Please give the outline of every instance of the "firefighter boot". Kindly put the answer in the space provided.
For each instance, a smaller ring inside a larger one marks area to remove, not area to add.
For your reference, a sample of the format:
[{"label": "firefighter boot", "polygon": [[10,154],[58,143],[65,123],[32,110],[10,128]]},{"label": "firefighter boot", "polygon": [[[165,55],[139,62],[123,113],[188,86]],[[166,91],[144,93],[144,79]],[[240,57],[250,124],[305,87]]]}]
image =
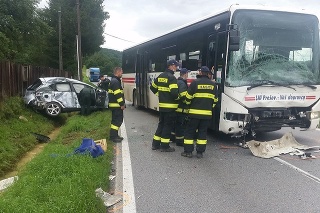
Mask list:
[{"label": "firefighter boot", "polygon": [[161,147],[160,151],[163,152],[173,152],[176,150],[174,148],[169,146],[169,144],[163,143],[161,143]]},{"label": "firefighter boot", "polygon": [[176,142],[176,137],[174,132],[171,132],[170,139],[171,142],[174,143]]},{"label": "firefighter boot", "polygon": [[160,141],[154,140],[153,139],[152,146],[152,150],[156,150],[160,149]]},{"label": "firefighter boot", "polygon": [[182,151],[181,156],[191,158],[193,157],[192,152],[183,152]]},{"label": "firefighter boot", "polygon": [[121,140],[125,139],[124,138],[118,135],[117,138],[119,138]]},{"label": "firefighter boot", "polygon": [[169,147],[165,148],[161,148],[161,152],[173,152],[176,150],[172,147]]},{"label": "firefighter boot", "polygon": [[203,158],[203,153],[201,152],[197,152],[196,157],[199,158]]}]

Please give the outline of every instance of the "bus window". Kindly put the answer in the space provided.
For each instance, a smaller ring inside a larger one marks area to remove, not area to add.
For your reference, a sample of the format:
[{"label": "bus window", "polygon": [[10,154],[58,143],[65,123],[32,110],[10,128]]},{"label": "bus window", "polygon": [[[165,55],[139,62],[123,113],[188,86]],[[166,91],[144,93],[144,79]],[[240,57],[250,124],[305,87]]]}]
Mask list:
[{"label": "bus window", "polygon": [[171,56],[167,56],[167,61],[172,60],[176,60],[176,55],[169,55]]},{"label": "bus window", "polygon": [[151,65],[151,71],[154,72],[155,72],[155,69],[156,65],[157,64],[153,63]]},{"label": "bus window", "polygon": [[200,58],[200,50],[196,50],[198,51],[189,52],[189,59],[195,59],[199,60]]},{"label": "bus window", "polygon": [[180,60],[183,60],[181,61],[186,60],[186,53],[180,53]]},{"label": "bus window", "polygon": [[310,48],[300,48],[302,49],[290,51],[289,59],[292,61],[299,62],[312,61],[312,49]]}]

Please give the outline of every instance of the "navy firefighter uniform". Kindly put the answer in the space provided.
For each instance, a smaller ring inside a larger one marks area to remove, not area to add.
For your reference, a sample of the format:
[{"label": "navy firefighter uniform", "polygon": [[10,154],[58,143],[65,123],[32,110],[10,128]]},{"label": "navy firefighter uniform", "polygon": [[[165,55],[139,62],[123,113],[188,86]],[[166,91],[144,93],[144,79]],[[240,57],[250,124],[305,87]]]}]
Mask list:
[{"label": "navy firefighter uniform", "polygon": [[179,103],[178,107],[176,111],[176,115],[175,128],[174,127],[175,133],[175,141],[177,146],[183,146],[185,129],[186,125],[186,116],[188,112],[188,107],[186,104],[186,97],[188,86],[187,81],[189,70],[183,67],[180,71],[180,76],[177,80],[178,87],[179,93]]},{"label": "navy firefighter uniform", "polygon": [[174,127],[174,123],[176,115],[176,110],[178,107],[178,101],[179,97],[178,90],[177,80],[174,75],[174,73],[177,69],[179,65],[177,61],[173,60],[169,60],[167,63],[168,68],[155,79],[152,83],[150,87],[151,91],[158,96],[159,100],[159,111],[160,113],[158,126],[153,138],[152,147],[153,151],[159,149],[163,152],[172,152],[176,150],[169,146],[171,131]]},{"label": "navy firefighter uniform", "polygon": [[111,80],[109,86],[108,92],[109,100],[109,107],[112,111],[112,116],[110,132],[110,140],[114,141],[115,142],[120,142],[123,138],[118,135],[118,131],[120,127],[123,122],[123,109],[120,107],[124,107],[125,105],[123,89],[121,85],[121,81],[120,77],[114,76]]},{"label": "navy firefighter uniform", "polygon": [[207,140],[207,130],[210,121],[212,117],[212,110],[218,100],[217,93],[216,84],[208,77],[211,76],[211,72],[208,67],[204,66],[199,70],[199,75],[197,79],[192,82],[189,87],[186,96],[186,104],[190,105],[188,114],[189,120],[186,127],[184,141],[184,152],[180,154],[185,157],[192,157],[192,153],[194,150],[194,137],[197,129],[198,131],[196,142],[196,149],[198,158],[202,158],[206,148]]}]

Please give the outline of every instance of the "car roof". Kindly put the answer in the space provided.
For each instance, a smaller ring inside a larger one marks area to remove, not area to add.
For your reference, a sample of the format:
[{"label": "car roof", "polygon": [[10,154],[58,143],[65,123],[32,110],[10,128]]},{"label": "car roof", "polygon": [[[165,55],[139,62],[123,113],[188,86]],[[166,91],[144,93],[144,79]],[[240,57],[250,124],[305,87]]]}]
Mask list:
[{"label": "car roof", "polygon": [[84,84],[91,87],[94,87],[90,85],[81,81],[74,79],[63,77],[46,77],[42,78],[38,78],[44,83],[59,83],[66,82],[77,83]]}]

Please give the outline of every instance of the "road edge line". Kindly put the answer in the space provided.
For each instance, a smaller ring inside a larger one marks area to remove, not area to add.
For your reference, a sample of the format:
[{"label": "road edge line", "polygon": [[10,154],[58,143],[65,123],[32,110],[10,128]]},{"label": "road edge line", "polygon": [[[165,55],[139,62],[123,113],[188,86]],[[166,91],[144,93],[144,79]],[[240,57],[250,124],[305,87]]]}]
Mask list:
[{"label": "road edge line", "polygon": [[284,160],[283,160],[278,157],[274,157],[274,159],[281,163],[282,163],[297,171],[301,173],[305,176],[318,183],[320,183],[320,178],[317,177],[297,167]]},{"label": "road edge line", "polygon": [[[123,182],[123,194],[127,194],[128,196],[129,197],[124,196],[123,198],[123,202],[128,204],[123,206],[123,213],[136,213],[136,206],[134,188],[133,178],[131,162],[130,153],[129,149],[128,138],[126,130],[125,124],[124,121],[120,128],[121,130],[121,136],[125,138],[123,139],[122,144],[122,154]],[[130,199],[131,200],[126,200],[126,199]]]}]

